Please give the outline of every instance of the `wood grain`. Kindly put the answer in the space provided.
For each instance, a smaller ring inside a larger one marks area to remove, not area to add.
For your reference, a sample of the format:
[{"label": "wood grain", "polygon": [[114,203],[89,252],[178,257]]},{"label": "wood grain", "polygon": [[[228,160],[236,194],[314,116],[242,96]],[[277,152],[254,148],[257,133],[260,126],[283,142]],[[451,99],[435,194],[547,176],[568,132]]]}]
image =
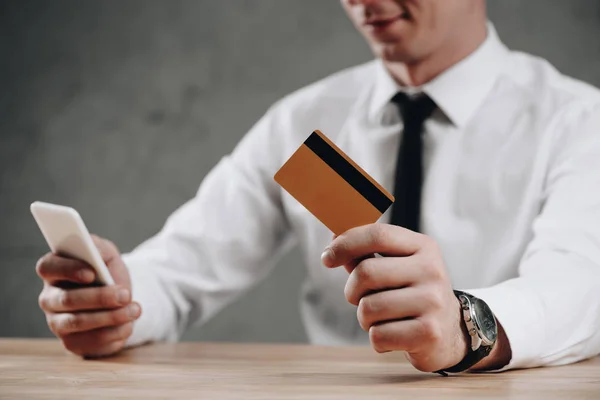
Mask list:
[{"label": "wood grain", "polygon": [[536,369],[492,374],[464,374],[447,377],[416,371],[399,353],[377,354],[367,347],[335,348],[300,345],[267,345],[188,343],[152,345],[126,351],[119,356],[97,360],[84,360],[65,352],[58,341],[50,340],[33,340],[1,339],[0,344],[0,399],[18,399],[83,399],[116,398],[173,399],[304,399],[308,398],[329,399],[475,399],[485,398],[522,399],[600,399],[600,358],[568,366]]}]

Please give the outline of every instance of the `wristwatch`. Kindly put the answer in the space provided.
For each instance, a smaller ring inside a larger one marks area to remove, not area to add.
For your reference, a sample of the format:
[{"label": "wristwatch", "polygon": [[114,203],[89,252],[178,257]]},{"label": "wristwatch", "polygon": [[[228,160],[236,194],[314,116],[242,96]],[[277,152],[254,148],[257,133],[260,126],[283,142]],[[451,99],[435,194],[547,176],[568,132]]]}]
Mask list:
[{"label": "wristwatch", "polygon": [[449,368],[435,372],[437,372],[445,376],[447,372],[462,372],[473,366],[490,354],[496,342],[498,332],[497,323],[493,313],[487,304],[482,300],[465,292],[455,290],[454,292],[460,303],[464,322],[466,326],[471,343],[469,351],[465,358],[457,364]]}]

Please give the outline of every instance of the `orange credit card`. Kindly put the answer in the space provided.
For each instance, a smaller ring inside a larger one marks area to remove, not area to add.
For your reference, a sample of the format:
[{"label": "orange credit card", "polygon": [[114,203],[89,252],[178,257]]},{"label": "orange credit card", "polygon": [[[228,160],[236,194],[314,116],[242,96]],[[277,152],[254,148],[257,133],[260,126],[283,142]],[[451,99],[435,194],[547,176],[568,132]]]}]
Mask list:
[{"label": "orange credit card", "polygon": [[335,234],[339,235],[351,228],[376,222],[394,201],[394,197],[361,168],[320,131],[315,130],[274,176],[275,181]]}]

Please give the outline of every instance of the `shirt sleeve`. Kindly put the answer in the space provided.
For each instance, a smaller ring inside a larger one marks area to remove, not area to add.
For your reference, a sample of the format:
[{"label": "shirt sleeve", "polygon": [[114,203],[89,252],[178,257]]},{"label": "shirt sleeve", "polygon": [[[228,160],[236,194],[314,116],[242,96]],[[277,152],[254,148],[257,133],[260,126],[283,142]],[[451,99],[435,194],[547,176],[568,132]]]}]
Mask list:
[{"label": "shirt sleeve", "polygon": [[273,179],[281,153],[279,132],[274,128],[273,110],[270,110],[246,135],[231,154],[223,158],[205,178],[196,195],[171,215],[160,232],[123,257],[131,275],[133,299],[141,304],[143,314],[134,324],[133,334],[126,343],[130,346],[157,340],[175,341],[192,324],[204,322],[268,274],[279,258],[292,243],[289,226],[282,208],[279,188]]},{"label": "shirt sleeve", "polygon": [[486,301],[505,330],[512,350],[512,360],[503,369],[523,368],[567,364],[597,355],[600,351],[600,114],[597,109],[563,116],[562,121],[578,121],[578,123],[565,123],[553,141],[541,211],[535,221],[532,230],[533,236],[520,263],[518,277],[489,288],[464,290]]}]

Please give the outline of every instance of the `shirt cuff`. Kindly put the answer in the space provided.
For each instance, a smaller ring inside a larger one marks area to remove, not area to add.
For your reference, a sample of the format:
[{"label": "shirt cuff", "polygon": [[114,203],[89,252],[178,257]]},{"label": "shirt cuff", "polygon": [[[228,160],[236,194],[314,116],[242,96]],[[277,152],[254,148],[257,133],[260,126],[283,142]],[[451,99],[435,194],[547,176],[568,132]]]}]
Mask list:
[{"label": "shirt cuff", "polygon": [[528,292],[518,287],[513,279],[492,287],[472,290],[465,289],[464,291],[485,301],[492,311],[504,330],[511,348],[512,356],[509,363],[496,371],[502,371],[521,368],[529,368],[538,366],[542,351],[541,347],[545,339],[545,331],[544,316],[536,298],[531,291]]},{"label": "shirt cuff", "polygon": [[175,326],[175,321],[169,321],[168,314],[165,309],[168,305],[168,299],[165,299],[164,289],[160,285],[156,278],[148,267],[147,263],[137,258],[127,254],[122,257],[128,269],[130,276],[132,288],[132,300],[140,304],[141,308],[141,316],[134,322],[132,335],[127,340],[125,346],[130,347],[141,345],[145,343],[165,339],[169,340],[172,339],[165,330],[165,326]]}]

